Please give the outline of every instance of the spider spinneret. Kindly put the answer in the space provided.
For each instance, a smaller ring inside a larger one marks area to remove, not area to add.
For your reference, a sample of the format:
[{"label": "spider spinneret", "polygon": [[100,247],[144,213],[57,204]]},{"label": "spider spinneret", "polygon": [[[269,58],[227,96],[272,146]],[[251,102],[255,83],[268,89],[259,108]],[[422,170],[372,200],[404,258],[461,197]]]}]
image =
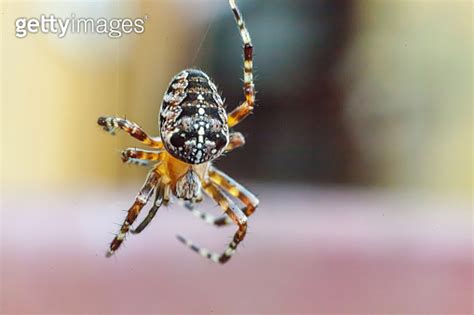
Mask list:
[{"label": "spider spinneret", "polygon": [[[145,165],[155,162],[127,215],[118,233],[111,243],[106,256],[111,256],[119,248],[129,231],[135,234],[141,232],[152,220],[160,207],[168,204],[173,196],[184,201],[187,209],[205,221],[216,226],[236,225],[237,229],[232,240],[222,254],[217,254],[196,245],[182,236],[178,236],[179,240],[196,252],[214,262],[223,263],[228,261],[244,238],[247,230],[247,218],[254,213],[259,203],[258,199],[249,191],[233,179],[212,165],[212,161],[225,152],[229,152],[244,145],[245,139],[241,133],[228,130],[238,124],[252,112],[254,106],[255,94],[253,79],[253,48],[250,36],[234,0],[228,0],[240,31],[244,53],[244,102],[227,114],[221,97],[209,76],[200,70],[193,69],[183,70],[173,78],[164,96],[160,110],[160,137],[151,137],[137,124],[126,119],[113,116],[99,117],[98,124],[113,135],[118,128],[155,150],[146,150],[131,148],[122,151],[121,157],[124,162]],[[203,193],[216,202],[226,214],[217,218],[194,209],[194,205],[202,200]],[[154,193],[153,204],[144,220],[134,230],[129,229]],[[244,207],[239,207],[232,199],[237,199]]]}]

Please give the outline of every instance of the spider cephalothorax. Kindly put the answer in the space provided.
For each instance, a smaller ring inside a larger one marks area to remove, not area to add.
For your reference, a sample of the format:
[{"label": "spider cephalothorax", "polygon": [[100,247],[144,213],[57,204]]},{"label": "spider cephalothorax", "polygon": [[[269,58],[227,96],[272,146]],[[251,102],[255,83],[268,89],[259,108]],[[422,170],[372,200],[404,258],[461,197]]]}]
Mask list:
[{"label": "spider cephalothorax", "polygon": [[[207,222],[219,226],[234,224],[238,226],[233,238],[224,252],[220,255],[197,246],[180,235],[178,239],[195,251],[215,262],[224,263],[228,261],[246,235],[247,227],[247,219],[257,208],[259,201],[252,193],[230,177],[212,165],[212,161],[225,152],[229,152],[246,144],[243,135],[238,132],[228,131],[251,113],[254,106],[253,59],[253,48],[250,37],[234,0],[228,0],[237,23],[244,46],[244,102],[227,115],[222,99],[210,77],[200,70],[190,69],[182,71],[173,78],[164,96],[160,111],[160,138],[150,137],[140,126],[128,120],[112,116],[99,117],[98,124],[112,134],[119,128],[155,150],[146,150],[131,148],[122,151],[121,157],[124,162],[145,165],[156,162],[151,169],[143,186],[130,209],[118,233],[111,243],[107,256],[111,255],[119,248],[142,209],[148,202],[151,196],[155,195],[153,204],[146,218],[131,232],[139,233],[149,224],[161,206],[168,203],[172,197],[183,200],[190,211]],[[217,218],[194,209],[194,205],[202,200],[203,193],[216,202],[225,211],[225,216]],[[243,207],[237,206],[236,198]]]},{"label": "spider cephalothorax", "polygon": [[229,141],[229,133],[226,114],[222,100],[214,84],[204,72],[198,70],[190,69],[181,72],[173,78],[163,100],[160,112],[161,137],[166,149],[175,157],[189,164],[200,164],[214,159],[220,155]]}]

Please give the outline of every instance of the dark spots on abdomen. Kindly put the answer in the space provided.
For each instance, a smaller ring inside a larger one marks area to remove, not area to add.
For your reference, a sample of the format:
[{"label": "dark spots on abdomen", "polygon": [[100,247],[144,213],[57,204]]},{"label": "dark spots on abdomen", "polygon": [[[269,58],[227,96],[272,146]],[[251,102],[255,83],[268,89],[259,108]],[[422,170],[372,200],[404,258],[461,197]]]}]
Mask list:
[{"label": "dark spots on abdomen", "polygon": [[183,147],[187,139],[184,135],[183,137],[181,132],[175,132],[170,139],[170,143],[176,148]]}]

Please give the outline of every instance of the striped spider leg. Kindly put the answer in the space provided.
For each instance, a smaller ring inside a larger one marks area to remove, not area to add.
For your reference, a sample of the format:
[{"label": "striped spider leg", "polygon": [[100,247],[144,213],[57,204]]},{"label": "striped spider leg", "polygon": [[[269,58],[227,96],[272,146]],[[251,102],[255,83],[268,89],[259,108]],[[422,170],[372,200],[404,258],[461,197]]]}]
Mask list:
[{"label": "striped spider leg", "polygon": [[170,186],[163,184],[160,179],[160,181],[157,186],[155,193],[155,199],[153,205],[145,219],[134,229],[130,231],[133,234],[137,234],[143,231],[153,219],[159,209],[163,204],[163,203],[167,203],[165,200],[165,194],[166,188]]},{"label": "striped spider leg", "polygon": [[232,151],[245,145],[245,139],[241,132],[231,132],[229,136],[229,142],[225,149],[224,153],[229,153]]},{"label": "striped spider leg", "polygon": [[132,164],[144,166],[148,166],[150,162],[157,162],[163,160],[165,154],[163,150],[157,151],[145,150],[134,148],[127,148],[121,152],[121,157],[123,162],[128,164]]},{"label": "striped spider leg", "polygon": [[118,117],[112,116],[100,116],[97,122],[106,131],[113,135],[117,129],[121,129],[137,140],[153,148],[163,148],[163,144],[161,140],[152,138],[137,124],[126,119]]},{"label": "striped spider leg", "polygon": [[110,245],[109,249],[106,255],[108,257],[112,256],[116,250],[120,247],[131,226],[134,222],[142,209],[147,203],[150,196],[155,189],[159,179],[159,176],[153,168],[148,174],[147,178],[143,186],[135,199],[135,201],[131,207],[128,211],[127,215],[118,233],[112,241]]},{"label": "striped spider leg", "polygon": [[[156,184],[155,193],[155,199],[153,205],[145,219],[134,229],[130,230],[132,234],[137,234],[144,230],[152,220],[161,206],[168,203],[169,199],[170,188],[169,185],[163,183],[161,176]],[[154,151],[144,150],[133,148],[129,148],[122,151],[121,155],[123,162],[136,164],[146,166],[152,161],[159,162],[163,160],[165,155],[166,155],[165,151]]]},{"label": "striped spider leg", "polygon": [[239,123],[253,111],[255,100],[255,91],[253,79],[253,47],[250,35],[246,27],[240,11],[236,5],[235,0],[228,0],[237,23],[243,43],[244,59],[244,85],[243,89],[245,98],[245,101],[228,115],[228,123],[229,127],[233,127]]},{"label": "striped spider leg", "polygon": [[226,214],[238,227],[233,239],[222,254],[218,254],[196,245],[191,241],[182,236],[178,235],[177,238],[184,244],[202,256],[207,258],[214,262],[225,263],[230,259],[236,250],[240,242],[242,242],[245,237],[247,230],[247,217],[237,205],[232,200],[225,196],[215,184],[209,181],[202,184],[204,190],[209,197],[213,200],[224,210]]},{"label": "striped spider leg", "polygon": [[[208,174],[211,181],[227,194],[236,198],[242,202],[244,206],[242,210],[247,217],[251,216],[255,211],[258,206],[259,202],[258,198],[243,186],[226,174],[216,168],[211,166],[209,169]],[[223,226],[231,224],[232,220],[227,216],[216,217],[210,214],[191,208],[187,207],[193,214],[208,223],[217,226]]]}]

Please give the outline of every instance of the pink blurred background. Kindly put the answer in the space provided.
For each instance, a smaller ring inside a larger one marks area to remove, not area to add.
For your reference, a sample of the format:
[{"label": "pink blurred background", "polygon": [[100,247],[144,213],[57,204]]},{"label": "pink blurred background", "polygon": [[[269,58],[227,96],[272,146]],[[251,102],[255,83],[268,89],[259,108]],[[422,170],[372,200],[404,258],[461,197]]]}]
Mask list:
[{"label": "pink blurred background", "polygon": [[[79,189],[74,193],[30,195],[23,194],[4,202],[5,209],[16,209],[3,214],[2,281],[3,312],[7,314],[42,313],[52,314],[81,313],[139,314],[144,313],[343,313],[470,313],[472,298],[472,259],[471,222],[451,212],[468,211],[467,205],[442,203],[437,200],[422,200],[416,195],[399,195],[381,191],[330,189],[310,186],[260,185],[249,183],[252,188],[260,193],[262,206],[252,219],[248,236],[243,246],[228,264],[221,266],[205,260],[178,243],[174,236],[179,233],[211,248],[221,248],[232,234],[232,227],[219,230],[202,222],[177,205],[160,210],[151,226],[140,235],[129,237],[124,247],[111,259],[104,259],[105,249],[115,230],[114,222],[120,222],[123,215],[121,211],[135,194],[133,189],[112,192],[105,187],[96,187],[93,192]],[[209,202],[201,208],[217,210]]]}]

